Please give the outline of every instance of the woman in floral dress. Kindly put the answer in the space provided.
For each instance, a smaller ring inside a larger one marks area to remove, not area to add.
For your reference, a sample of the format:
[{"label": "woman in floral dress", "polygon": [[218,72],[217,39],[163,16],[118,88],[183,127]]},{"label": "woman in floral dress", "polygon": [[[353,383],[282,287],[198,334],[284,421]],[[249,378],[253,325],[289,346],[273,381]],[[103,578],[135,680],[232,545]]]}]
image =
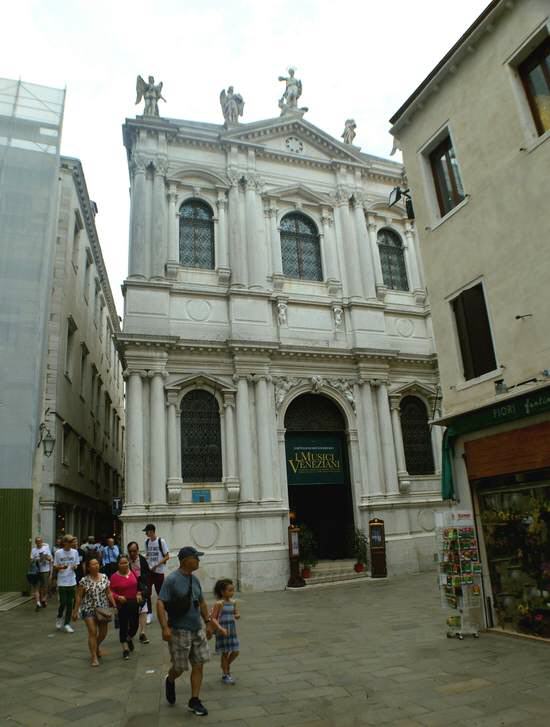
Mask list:
[{"label": "woman in floral dress", "polygon": [[87,627],[88,633],[88,645],[91,657],[91,666],[99,667],[99,657],[103,656],[100,646],[106,637],[108,629],[108,621],[98,619],[96,609],[103,609],[116,606],[115,601],[110,589],[109,581],[106,575],[100,573],[100,564],[97,559],[93,558],[87,562],[87,575],[80,580],[77,590],[76,600],[73,612],[73,620],[77,620],[79,612]]}]

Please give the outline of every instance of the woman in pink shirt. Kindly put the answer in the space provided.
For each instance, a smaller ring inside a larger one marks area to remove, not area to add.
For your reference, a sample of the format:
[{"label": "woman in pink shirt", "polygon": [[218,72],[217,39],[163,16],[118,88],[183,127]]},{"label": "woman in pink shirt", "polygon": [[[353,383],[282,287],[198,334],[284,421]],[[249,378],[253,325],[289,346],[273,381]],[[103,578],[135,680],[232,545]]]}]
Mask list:
[{"label": "woman in pink shirt", "polygon": [[119,639],[123,649],[123,658],[127,660],[131,651],[134,651],[133,639],[138,629],[138,618],[139,607],[143,598],[142,594],[138,589],[138,579],[129,566],[129,561],[127,555],[121,555],[117,562],[117,571],[113,573],[110,579],[111,591],[115,599],[118,611],[119,627]]}]

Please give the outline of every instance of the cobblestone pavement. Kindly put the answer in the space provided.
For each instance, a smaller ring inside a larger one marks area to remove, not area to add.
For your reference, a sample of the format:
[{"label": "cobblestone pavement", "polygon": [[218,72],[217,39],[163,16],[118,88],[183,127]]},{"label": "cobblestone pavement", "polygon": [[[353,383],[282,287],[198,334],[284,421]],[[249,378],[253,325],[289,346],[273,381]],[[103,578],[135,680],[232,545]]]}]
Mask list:
[{"label": "cobblestone pavement", "polygon": [[234,664],[235,686],[221,685],[217,659],[206,666],[202,697],[211,714],[203,719],[186,711],[189,689],[185,676],[178,680],[177,705],[169,707],[163,697],[163,679],[167,666],[167,653],[155,621],[150,628],[151,645],[138,645],[129,663],[121,660],[116,631],[111,629],[106,644],[109,654],[98,669],[89,668],[84,627],[79,622],[73,635],[54,631],[54,607],[35,613],[31,603],[0,615],[3,652],[0,664],[0,726],[169,727],[197,722],[228,727],[318,727],[362,725],[393,725],[403,727],[449,725],[495,727],[499,725],[524,725],[534,727],[550,725],[550,652],[545,644],[486,633],[478,639],[447,640],[433,573],[382,581],[370,581],[302,591],[244,595],[241,600],[242,617],[239,627],[243,655]]}]

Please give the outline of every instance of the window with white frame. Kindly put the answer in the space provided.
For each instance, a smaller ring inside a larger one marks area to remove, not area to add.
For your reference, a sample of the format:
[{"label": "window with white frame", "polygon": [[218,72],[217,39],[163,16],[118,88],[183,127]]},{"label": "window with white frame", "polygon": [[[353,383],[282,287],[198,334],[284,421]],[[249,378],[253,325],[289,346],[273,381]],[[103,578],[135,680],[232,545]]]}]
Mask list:
[{"label": "window with white frame", "polygon": [[74,354],[76,335],[77,327],[73,318],[69,317],[67,320],[67,335],[66,340],[65,363],[65,375],[72,381],[74,361]]},{"label": "window with white frame", "polygon": [[453,144],[449,133],[429,152],[429,159],[439,210],[442,217],[444,216],[464,200],[465,195],[458,163]]},{"label": "window with white frame", "polygon": [[395,290],[408,291],[409,287],[406,268],[403,245],[402,241],[398,234],[387,228],[381,228],[377,234],[377,239],[384,285],[389,288]]},{"label": "window with white frame", "polygon": [[518,66],[517,70],[522,83],[537,132],[539,136],[550,130],[550,37],[546,37]]},{"label": "window with white frame", "polygon": [[215,265],[214,232],[213,211],[208,204],[198,199],[189,199],[181,205],[179,213],[180,226],[179,241],[180,263],[185,266],[204,269],[214,269]]},{"label": "window with white frame", "polygon": [[181,404],[181,446],[182,478],[184,482],[217,482],[222,480],[221,429],[219,407],[217,400],[209,391],[197,389],[186,394],[183,398]]},{"label": "window with white frame", "polygon": [[283,274],[288,277],[306,280],[319,281],[323,280],[321,260],[320,241],[317,227],[312,220],[301,213],[289,213],[282,218],[280,225],[281,250]]}]

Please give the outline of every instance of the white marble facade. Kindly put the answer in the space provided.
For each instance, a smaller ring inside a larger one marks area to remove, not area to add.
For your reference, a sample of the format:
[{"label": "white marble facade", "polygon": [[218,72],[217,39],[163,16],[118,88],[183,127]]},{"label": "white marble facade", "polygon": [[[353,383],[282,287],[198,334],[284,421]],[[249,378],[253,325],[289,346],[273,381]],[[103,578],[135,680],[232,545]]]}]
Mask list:
[{"label": "white marble facade", "polygon": [[[131,180],[129,275],[125,283],[124,331],[120,338],[127,362],[127,478],[124,514],[125,539],[143,540],[142,527],[151,520],[173,548],[189,544],[208,551],[200,570],[206,586],[221,575],[235,578],[243,590],[283,589],[288,577],[288,494],[285,457],[285,411],[296,396],[313,391],[337,403],[345,419],[354,522],[366,530],[370,517],[382,517],[386,522],[389,573],[410,572],[426,566],[433,557],[433,509],[440,503],[438,465],[434,474],[414,477],[407,473],[400,427],[399,401],[407,394],[417,395],[433,413],[437,387],[437,366],[414,226],[400,206],[387,207],[389,190],[403,182],[402,165],[362,153],[357,147],[339,142],[295,113],[264,121],[228,126],[171,119],[136,117],[123,125]],[[182,482],[179,408],[184,395],[197,387],[214,395],[221,415],[222,479],[214,483]],[[299,210],[316,224],[321,248],[322,281],[301,280],[283,275],[279,227],[283,215]],[[214,212],[215,263],[212,269],[184,267],[179,259],[179,209],[190,197],[207,203]],[[395,230],[403,244],[409,291],[393,290],[385,285],[376,237],[380,228]],[[192,489],[209,488],[211,503],[192,503]],[[438,463],[438,433],[432,435]]]}]

